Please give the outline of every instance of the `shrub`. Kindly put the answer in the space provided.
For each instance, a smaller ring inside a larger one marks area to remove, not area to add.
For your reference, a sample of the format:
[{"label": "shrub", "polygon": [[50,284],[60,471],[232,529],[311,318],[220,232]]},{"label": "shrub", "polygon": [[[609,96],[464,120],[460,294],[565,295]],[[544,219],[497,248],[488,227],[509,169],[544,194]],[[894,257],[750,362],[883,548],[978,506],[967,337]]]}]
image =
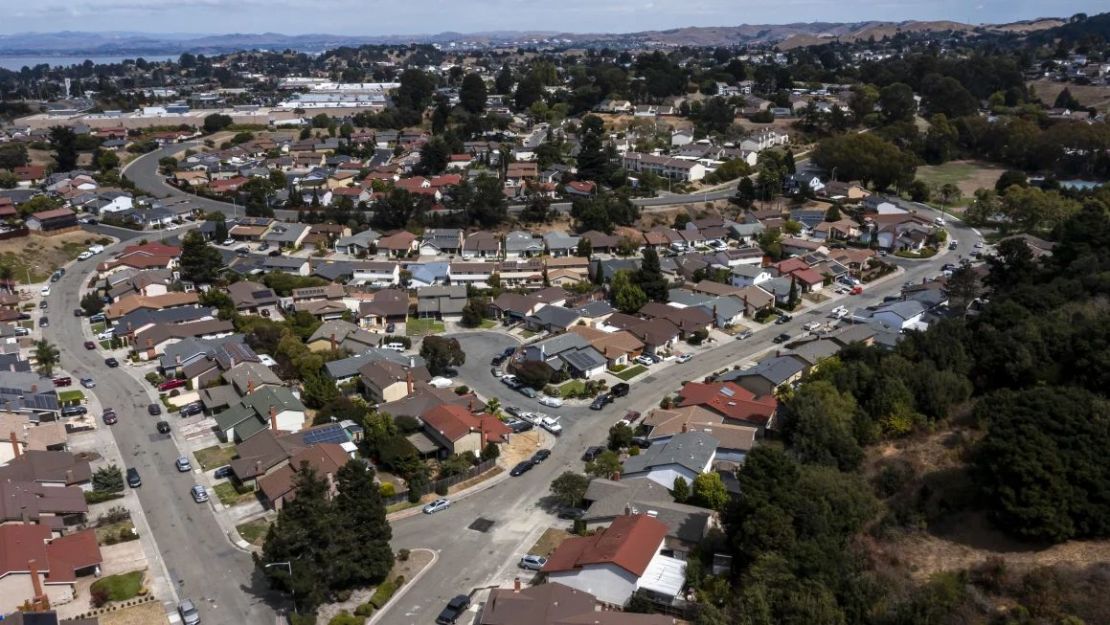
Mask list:
[{"label": "shrub", "polygon": [[378,586],[368,602],[374,609],[381,609],[389,600],[396,591],[398,585],[394,580],[389,580]]},{"label": "shrub", "polygon": [[629,456],[638,456],[640,453],[640,448],[636,446],[634,446],[630,448],[628,452]]},{"label": "shrub", "polygon": [[350,613],[344,610],[338,614],[329,621],[329,625],[362,625],[365,621],[365,617],[350,614]]},{"label": "shrub", "polygon": [[436,494],[442,497],[448,495],[448,485],[445,483],[436,484],[435,491]]},{"label": "shrub", "polygon": [[455,388],[455,393],[459,396],[469,394],[470,390],[466,385],[462,385]]},{"label": "shrub", "polygon": [[409,549],[400,549],[396,555],[396,560],[403,562],[409,559],[411,553]]},{"label": "shrub", "polygon": [[91,603],[94,608],[99,608],[105,605],[109,599],[108,591],[103,588],[94,588],[90,590]]},{"label": "shrub", "polygon": [[387,482],[380,483],[379,489],[380,495],[384,498],[388,498],[393,496],[396,494],[396,490],[395,486],[391,483]]},{"label": "shrub", "polygon": [[316,613],[294,613],[289,615],[289,619],[290,625],[316,625]]},{"label": "shrub", "polygon": [[368,603],[363,603],[356,608],[354,614],[358,616],[367,617],[371,616],[374,613],[375,609],[373,606]]}]

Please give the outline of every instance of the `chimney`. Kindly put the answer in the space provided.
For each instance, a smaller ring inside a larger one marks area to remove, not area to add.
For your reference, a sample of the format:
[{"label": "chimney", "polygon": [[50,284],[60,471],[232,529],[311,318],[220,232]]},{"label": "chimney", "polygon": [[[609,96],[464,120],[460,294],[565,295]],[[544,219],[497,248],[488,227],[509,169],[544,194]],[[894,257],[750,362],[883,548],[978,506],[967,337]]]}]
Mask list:
[{"label": "chimney", "polygon": [[743,296],[744,314],[748,314],[749,306],[747,293]]},{"label": "chimney", "polygon": [[522,585],[521,578],[518,576],[514,578],[514,585],[513,587],[514,593],[518,593],[522,590]]},{"label": "chimney", "polygon": [[[474,403],[472,398],[468,402],[468,411],[472,413],[474,412]],[[13,432],[13,436],[14,438],[14,434]]]},{"label": "chimney", "polygon": [[336,336],[334,332],[330,334],[330,346],[332,351],[336,351],[337,349],[337,345]]},{"label": "chimney", "polygon": [[624,508],[624,515],[626,516],[631,515],[631,507],[627,504]]},{"label": "chimney", "polygon": [[261,474],[261,464],[262,464],[260,460],[256,460],[254,468],[254,475],[256,476],[260,474]]},{"label": "chimney", "polygon": [[10,432],[10,441],[12,446],[14,457],[19,457],[21,454],[21,449],[17,435],[14,430]]},{"label": "chimney", "polygon": [[29,569],[34,591],[33,603],[37,606],[41,606],[48,610],[48,599],[43,590],[41,581],[39,577],[39,571],[37,567],[37,561],[33,559],[29,559],[27,564]]},{"label": "chimney", "polygon": [[[180,354],[179,354],[175,356],[175,362],[176,366],[180,367],[182,363],[182,358]],[[149,342],[150,340],[148,338],[148,345],[149,347]]]},{"label": "chimney", "polygon": [[36,394],[37,392],[37,384],[32,384],[31,387],[31,392],[32,394]]},{"label": "chimney", "polygon": [[681,432],[684,433],[688,432],[688,424],[685,422],[684,421],[681,428]]},{"label": "chimney", "polygon": [[613,482],[614,481],[620,481],[621,475],[620,471],[615,471],[612,477]]},{"label": "chimney", "polygon": [[278,430],[277,423],[277,412],[275,407],[271,404],[269,411],[269,417],[271,430],[276,432]]},{"label": "chimney", "polygon": [[407,384],[407,395],[412,395],[414,392],[414,380],[411,368],[407,372],[406,380]]},{"label": "chimney", "polygon": [[75,482],[75,478],[74,473],[72,469],[66,471],[65,475],[66,481],[67,486],[72,484]]},{"label": "chimney", "polygon": [[247,394],[249,395],[253,393],[254,391],[254,384],[253,380],[251,376],[248,376],[247,385]]}]

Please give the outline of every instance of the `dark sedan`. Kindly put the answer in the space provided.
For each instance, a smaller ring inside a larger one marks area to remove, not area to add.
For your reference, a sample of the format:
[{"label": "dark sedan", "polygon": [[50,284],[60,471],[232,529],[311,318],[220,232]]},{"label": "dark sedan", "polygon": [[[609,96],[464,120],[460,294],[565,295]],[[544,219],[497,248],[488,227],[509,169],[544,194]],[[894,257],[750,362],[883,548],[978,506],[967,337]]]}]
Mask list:
[{"label": "dark sedan", "polygon": [[110,357],[104,360],[104,364],[110,368],[115,368],[119,367],[120,363],[115,357]]},{"label": "dark sedan", "polygon": [[520,476],[529,471],[535,466],[532,460],[526,460],[519,463],[510,471],[510,475],[514,477]]}]

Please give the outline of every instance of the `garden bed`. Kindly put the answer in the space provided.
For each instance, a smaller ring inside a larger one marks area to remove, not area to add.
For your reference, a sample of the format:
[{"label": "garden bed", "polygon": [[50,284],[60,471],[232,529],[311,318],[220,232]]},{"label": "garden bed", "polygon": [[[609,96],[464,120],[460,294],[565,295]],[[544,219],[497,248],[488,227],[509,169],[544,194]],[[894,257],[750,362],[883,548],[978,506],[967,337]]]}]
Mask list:
[{"label": "garden bed", "polygon": [[647,368],[642,365],[636,365],[621,371],[612,374],[624,381],[628,381],[637,376],[647,371]]},{"label": "garden bed", "polygon": [[136,597],[142,589],[144,571],[133,571],[133,572],[103,577],[93,583],[89,591],[94,594],[104,592],[108,601],[115,602],[124,601]]}]

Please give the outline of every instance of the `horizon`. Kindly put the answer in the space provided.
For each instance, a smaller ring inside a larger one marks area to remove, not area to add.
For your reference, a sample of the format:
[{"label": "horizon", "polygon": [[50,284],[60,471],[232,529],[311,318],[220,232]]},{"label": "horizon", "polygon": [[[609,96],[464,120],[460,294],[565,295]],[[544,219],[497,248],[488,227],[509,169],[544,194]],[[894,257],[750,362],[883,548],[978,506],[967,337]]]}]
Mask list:
[{"label": "horizon", "polygon": [[[447,5],[440,0],[417,0],[398,7],[367,7],[356,0],[317,0],[308,13],[292,0],[200,0],[188,5],[164,0],[76,0],[72,2],[48,1],[11,10],[0,28],[0,35],[47,35],[66,31],[99,34],[127,33],[181,37],[274,34],[287,36],[320,35],[353,37],[424,36],[453,31],[464,35],[503,31],[581,34],[598,33],[618,34],[676,28],[828,22],[835,23],[925,21],[951,21],[973,24],[1004,23],[1099,12],[1088,0],[1063,0],[1048,8],[1042,0],[981,0],[973,4],[959,0],[868,0],[845,5],[835,0],[744,0],[741,7],[727,0],[613,0],[603,5],[588,0],[567,0],[557,5],[525,4],[516,0],[473,0],[465,5]],[[366,16],[373,28],[341,26],[362,20],[344,19],[342,13],[352,11]],[[781,19],[787,11],[794,19]]]}]

